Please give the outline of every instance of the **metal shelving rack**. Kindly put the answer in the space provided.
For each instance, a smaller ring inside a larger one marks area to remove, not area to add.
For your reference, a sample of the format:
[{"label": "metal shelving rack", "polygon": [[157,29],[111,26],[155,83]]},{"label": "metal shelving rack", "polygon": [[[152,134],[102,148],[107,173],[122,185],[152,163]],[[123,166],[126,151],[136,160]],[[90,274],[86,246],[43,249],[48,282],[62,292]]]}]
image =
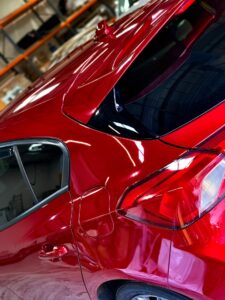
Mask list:
[{"label": "metal shelving rack", "polygon": [[0,77],[4,76],[7,73],[12,70],[16,73],[17,72],[15,68],[17,65],[23,61],[29,60],[29,57],[37,50],[47,42],[53,38],[62,30],[67,27],[69,30],[73,30],[71,27],[71,23],[73,22],[87,10],[95,4],[98,0],[89,0],[86,4],[66,18],[52,5],[50,0],[45,1],[54,11],[58,17],[60,21],[59,25],[58,25],[52,30],[48,33],[42,37],[25,51],[19,48],[17,44],[14,42],[5,29],[5,27],[27,12],[27,11],[31,10],[39,19],[41,22],[41,18],[38,14],[34,9],[36,6],[44,0],[23,0],[26,2],[22,6],[17,9],[4,18],[0,20],[0,30],[2,33],[15,48],[19,54],[14,59],[10,60],[3,54],[5,53],[0,53],[0,57],[6,65],[0,70]]}]

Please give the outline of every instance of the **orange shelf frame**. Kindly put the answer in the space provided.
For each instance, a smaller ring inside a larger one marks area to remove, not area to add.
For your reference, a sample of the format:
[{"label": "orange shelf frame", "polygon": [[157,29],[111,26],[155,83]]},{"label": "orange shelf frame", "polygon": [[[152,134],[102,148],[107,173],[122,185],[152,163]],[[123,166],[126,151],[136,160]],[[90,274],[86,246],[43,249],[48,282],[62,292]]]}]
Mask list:
[{"label": "orange shelf frame", "polygon": [[21,6],[5,17],[1,19],[0,20],[0,28],[3,28],[9,24],[17,18],[23,14],[27,11],[35,6],[43,0],[28,0],[30,1]]},{"label": "orange shelf frame", "polygon": [[[66,20],[62,22],[55,28],[49,33],[43,37],[34,44],[23,53],[19,55],[8,64],[2,69],[0,71],[0,77],[4,75],[12,69],[18,64],[24,60],[28,59],[28,57],[32,54],[49,40],[51,39],[63,29],[68,26],[78,17],[84,12],[87,10],[97,2],[97,0],[91,0],[86,3],[86,4],[69,16]],[[43,1],[41,0],[36,0],[36,2],[39,1]],[[35,0],[31,1],[35,3]]]}]

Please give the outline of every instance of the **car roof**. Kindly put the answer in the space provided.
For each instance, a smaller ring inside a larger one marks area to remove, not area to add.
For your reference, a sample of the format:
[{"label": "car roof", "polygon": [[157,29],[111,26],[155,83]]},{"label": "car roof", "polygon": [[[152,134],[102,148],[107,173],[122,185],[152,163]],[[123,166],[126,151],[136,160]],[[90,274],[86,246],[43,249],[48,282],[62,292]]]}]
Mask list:
[{"label": "car roof", "polygon": [[191,5],[196,0],[152,0],[142,7],[119,20],[113,25],[109,27],[104,22],[98,25],[95,38],[78,48],[61,63],[55,67],[41,78],[20,97],[5,110],[1,115],[2,120],[22,112],[49,100],[62,101],[62,109],[65,114],[82,123],[87,123],[96,110],[116,83],[139,54],[165,24],[174,16],[182,12],[184,7]]}]

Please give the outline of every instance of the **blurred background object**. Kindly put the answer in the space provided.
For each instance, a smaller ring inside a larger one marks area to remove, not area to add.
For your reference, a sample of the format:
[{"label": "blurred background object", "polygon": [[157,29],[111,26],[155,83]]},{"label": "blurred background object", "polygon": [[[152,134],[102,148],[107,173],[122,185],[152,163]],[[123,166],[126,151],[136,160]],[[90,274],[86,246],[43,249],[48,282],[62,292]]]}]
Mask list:
[{"label": "blurred background object", "polygon": [[101,21],[105,20],[112,23],[122,15],[128,12],[139,3],[144,1],[126,0],[9,0],[0,0],[0,79],[1,101],[0,110],[25,89],[29,83],[33,82],[58,63],[64,59],[73,51],[84,44],[89,40],[94,37],[97,24]]}]

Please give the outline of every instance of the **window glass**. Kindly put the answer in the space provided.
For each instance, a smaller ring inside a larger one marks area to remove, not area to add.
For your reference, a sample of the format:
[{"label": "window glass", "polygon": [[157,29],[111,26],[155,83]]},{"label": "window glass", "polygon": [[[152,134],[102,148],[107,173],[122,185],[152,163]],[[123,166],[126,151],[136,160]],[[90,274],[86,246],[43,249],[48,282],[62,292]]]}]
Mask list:
[{"label": "window glass", "polygon": [[89,122],[90,126],[105,132],[130,138],[149,138],[163,135],[187,123],[221,102],[225,99],[225,15],[207,29],[200,39],[196,42],[189,55],[183,55],[184,51],[189,43],[197,38],[197,33],[205,23],[209,22],[211,15],[200,3],[196,3],[183,14],[176,17],[167,24],[149,44],[129,68],[110,93]]},{"label": "window glass", "polygon": [[32,143],[34,144],[22,145],[18,145],[18,148],[21,158],[23,164],[28,177],[32,188],[39,202],[57,191],[61,189],[62,185],[63,167],[63,154],[61,148],[55,145],[40,143]]},{"label": "window glass", "polygon": [[38,204],[45,200],[51,200],[53,197],[58,195],[66,190],[68,186],[69,168],[69,161],[66,152],[58,142],[36,141],[34,141],[21,144],[21,142],[12,143],[12,146],[0,147],[0,225],[1,229],[4,228],[13,223],[15,218],[26,212],[34,206],[38,208],[37,203]]},{"label": "window glass", "polygon": [[32,192],[26,184],[22,175],[12,147],[8,147],[6,148],[0,149],[0,226],[10,221],[22,213],[30,208],[34,205],[34,200]]}]

